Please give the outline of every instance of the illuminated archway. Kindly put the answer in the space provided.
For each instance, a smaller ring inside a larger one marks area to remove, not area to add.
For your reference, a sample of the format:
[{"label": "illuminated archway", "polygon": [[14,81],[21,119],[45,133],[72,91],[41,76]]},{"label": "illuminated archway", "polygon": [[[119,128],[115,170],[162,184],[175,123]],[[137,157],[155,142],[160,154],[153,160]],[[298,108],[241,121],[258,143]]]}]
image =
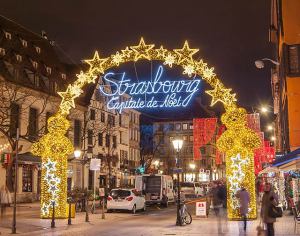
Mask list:
[{"label": "illuminated archway", "polygon": [[249,210],[249,218],[256,218],[256,206],[255,183],[253,152],[260,144],[260,140],[258,136],[246,126],[246,112],[244,108],[237,108],[235,94],[231,93],[231,89],[227,89],[214,73],[214,67],[210,68],[203,60],[194,60],[192,56],[200,50],[190,48],[187,40],[181,49],[168,50],[161,46],[156,49],[154,44],[146,44],[142,37],[138,45],[128,47],[105,58],[101,58],[96,50],[93,58],[85,61],[91,66],[87,72],[81,71],[77,76],[77,80],[68,86],[65,92],[58,92],[62,99],[58,112],[48,120],[48,127],[49,133],[44,136],[36,143],[32,147],[32,153],[42,157],[42,183],[41,206],[41,216],[44,218],[50,217],[52,209],[51,205],[54,201],[56,205],[56,211],[55,213],[57,217],[66,217],[67,179],[67,156],[73,152],[73,146],[69,139],[64,136],[70,124],[66,117],[69,113],[71,108],[75,107],[74,99],[80,96],[83,92],[82,88],[87,84],[94,83],[97,77],[103,74],[107,69],[118,66],[123,63],[133,61],[135,62],[142,59],[162,61],[164,65],[171,67],[177,65],[183,67],[183,73],[191,77],[195,75],[201,76],[213,89],[205,92],[212,97],[211,106],[215,105],[218,101],[224,105],[226,111],[222,116],[221,121],[225,124],[227,129],[217,141],[217,145],[218,149],[226,154],[226,169],[228,201],[228,217],[232,219],[240,218],[239,213],[239,204],[235,195],[242,185],[249,191],[251,200]]}]

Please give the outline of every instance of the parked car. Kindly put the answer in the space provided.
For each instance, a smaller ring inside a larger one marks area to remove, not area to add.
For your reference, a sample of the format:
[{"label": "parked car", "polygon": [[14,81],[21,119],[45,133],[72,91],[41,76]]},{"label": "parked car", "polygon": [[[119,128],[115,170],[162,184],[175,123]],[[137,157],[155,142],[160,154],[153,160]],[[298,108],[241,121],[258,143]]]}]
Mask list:
[{"label": "parked car", "polygon": [[141,210],[145,211],[146,210],[145,197],[138,191],[134,189],[112,189],[109,194],[107,198],[107,212],[111,212],[114,210],[126,210],[130,211],[134,214],[135,214],[137,210]]}]

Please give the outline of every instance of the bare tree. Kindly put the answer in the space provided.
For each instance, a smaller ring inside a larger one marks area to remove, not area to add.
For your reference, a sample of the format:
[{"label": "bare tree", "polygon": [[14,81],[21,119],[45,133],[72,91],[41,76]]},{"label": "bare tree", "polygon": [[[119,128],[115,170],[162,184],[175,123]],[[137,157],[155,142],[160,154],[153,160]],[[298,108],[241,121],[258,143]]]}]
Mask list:
[{"label": "bare tree", "polygon": [[[2,79],[0,79],[0,135],[8,142],[13,153],[16,153],[17,130],[20,126],[19,122],[22,122],[22,126],[27,125],[26,129],[23,128],[19,133],[19,139],[21,144],[18,151],[22,151],[22,141],[26,141],[32,143],[44,134],[46,130],[46,117],[45,112],[47,105],[52,102],[51,96],[47,94],[40,92],[35,91],[9,82]],[[7,173],[6,184],[11,191],[13,188],[13,168],[12,168],[15,157],[13,154],[8,164],[7,169]],[[30,107],[37,107],[36,120],[29,120],[23,119],[28,113]],[[37,122],[37,119],[41,125],[34,130],[34,136],[30,129],[30,125],[33,122]]]}]

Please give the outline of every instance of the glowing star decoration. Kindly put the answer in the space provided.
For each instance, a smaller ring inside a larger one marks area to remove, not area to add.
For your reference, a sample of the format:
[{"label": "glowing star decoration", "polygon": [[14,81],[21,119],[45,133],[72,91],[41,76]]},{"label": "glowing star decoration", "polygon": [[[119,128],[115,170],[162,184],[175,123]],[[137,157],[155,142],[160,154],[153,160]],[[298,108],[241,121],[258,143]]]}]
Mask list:
[{"label": "glowing star decoration", "polygon": [[133,50],[134,54],[134,61],[138,61],[140,59],[145,59],[149,60],[151,59],[150,52],[151,49],[154,48],[155,45],[153,44],[146,45],[144,41],[143,36],[140,40],[139,44],[135,46],[133,46],[129,47]]},{"label": "glowing star decoration", "polygon": [[83,61],[90,65],[90,67],[89,71],[93,73],[91,74],[96,74],[96,75],[100,73],[104,73],[104,68],[103,66],[104,64],[107,60],[107,58],[101,59],[99,56],[98,51],[96,51],[92,59],[88,59]]},{"label": "glowing star decoration", "polygon": [[112,60],[115,65],[119,66],[120,63],[123,62],[123,55],[118,52],[114,55],[112,55]]},{"label": "glowing star decoration", "polygon": [[[195,77],[200,75],[213,89],[206,92],[212,96],[212,105],[219,101],[223,103],[226,113],[222,115],[222,121],[225,125],[227,129],[220,137],[217,141],[217,146],[219,150],[225,153],[226,159],[226,173],[228,181],[227,187],[228,197],[228,217],[231,219],[237,219],[241,217],[237,208],[238,202],[233,193],[242,185],[247,189],[250,194],[249,212],[248,218],[256,218],[256,205],[255,182],[253,154],[253,150],[260,146],[260,140],[258,136],[246,126],[244,109],[237,107],[235,95],[230,93],[231,89],[227,89],[203,60],[194,60],[193,55],[198,52],[198,49],[191,49],[186,41],[181,49],[166,50],[162,47],[154,49],[154,44],[147,45],[141,37],[139,45],[125,48],[121,53],[123,61],[120,61],[120,58],[117,53],[105,58],[100,58],[98,52],[95,52],[93,59],[85,61],[91,66],[87,72],[80,73],[75,82],[68,87],[66,91],[59,93],[62,99],[58,113],[48,120],[48,127],[49,133],[43,136],[38,142],[33,144],[31,149],[33,154],[41,157],[42,163],[46,163],[49,159],[55,163],[56,170],[46,175],[46,168],[42,168],[41,187],[41,217],[46,218],[51,217],[52,209],[48,205],[54,202],[56,207],[55,216],[62,218],[66,216],[67,182],[67,158],[73,151],[72,143],[65,136],[70,124],[66,117],[69,115],[71,108],[75,106],[74,99],[82,93],[82,87],[86,84],[95,81],[96,76],[101,76],[104,71],[124,62],[136,61],[140,59],[159,60],[171,67],[175,64],[181,66],[186,74],[191,73],[191,68],[184,68],[184,66],[193,65]],[[240,159],[235,159],[239,153]],[[119,58],[114,60],[114,55]]]},{"label": "glowing star decoration", "polygon": [[192,75],[195,71],[194,66],[189,64],[189,65],[184,66],[184,69],[183,74],[187,74],[190,78]]},{"label": "glowing star decoration", "polygon": [[225,105],[229,106],[235,102],[236,101],[235,96],[235,94],[231,94],[230,95],[231,89],[227,89],[219,82],[218,82],[213,90],[209,90],[205,92],[210,95],[212,97],[211,106],[214,106],[217,102],[221,102]]},{"label": "glowing star decoration", "polygon": [[160,46],[160,48],[155,50],[157,54],[157,57],[160,58],[164,58],[168,50],[163,48],[163,46]]},{"label": "glowing star decoration", "polygon": [[171,53],[167,53],[169,54],[165,57],[165,60],[164,65],[167,65],[172,68],[173,64],[175,63],[175,58],[176,60],[175,55],[174,57]]},{"label": "glowing star decoration", "polygon": [[179,64],[184,63],[182,62],[186,62],[188,63],[193,61],[193,60],[192,56],[198,52],[200,50],[198,49],[191,49],[188,44],[188,41],[185,41],[184,45],[182,49],[174,49],[174,52],[179,56],[178,63]]},{"label": "glowing star decoration", "polygon": [[86,74],[82,71],[80,71],[80,74],[76,74],[77,79],[78,78],[76,82],[77,82],[78,86],[82,87],[83,86],[86,84],[93,83],[94,83],[97,77],[98,76],[95,76],[91,74]]},{"label": "glowing star decoration", "polygon": [[208,79],[214,76],[215,76],[214,70],[213,66],[212,68],[205,67],[205,68],[202,73],[203,73],[203,77],[208,78]]},{"label": "glowing star decoration", "polygon": [[131,57],[131,54],[134,52],[128,48],[130,47],[126,47],[125,50],[121,50],[123,55],[123,57],[127,58],[127,59]]}]

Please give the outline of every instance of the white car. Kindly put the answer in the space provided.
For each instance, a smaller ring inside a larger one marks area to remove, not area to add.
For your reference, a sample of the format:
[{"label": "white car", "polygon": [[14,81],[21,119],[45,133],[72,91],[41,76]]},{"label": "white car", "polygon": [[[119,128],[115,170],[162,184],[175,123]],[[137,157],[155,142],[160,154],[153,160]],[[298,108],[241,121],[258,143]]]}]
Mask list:
[{"label": "white car", "polygon": [[141,195],[142,194],[134,189],[112,189],[108,197],[107,198],[107,212],[111,212],[114,210],[126,210],[130,211],[134,214],[135,214],[137,210],[141,210],[145,211],[146,209],[145,197]]}]

